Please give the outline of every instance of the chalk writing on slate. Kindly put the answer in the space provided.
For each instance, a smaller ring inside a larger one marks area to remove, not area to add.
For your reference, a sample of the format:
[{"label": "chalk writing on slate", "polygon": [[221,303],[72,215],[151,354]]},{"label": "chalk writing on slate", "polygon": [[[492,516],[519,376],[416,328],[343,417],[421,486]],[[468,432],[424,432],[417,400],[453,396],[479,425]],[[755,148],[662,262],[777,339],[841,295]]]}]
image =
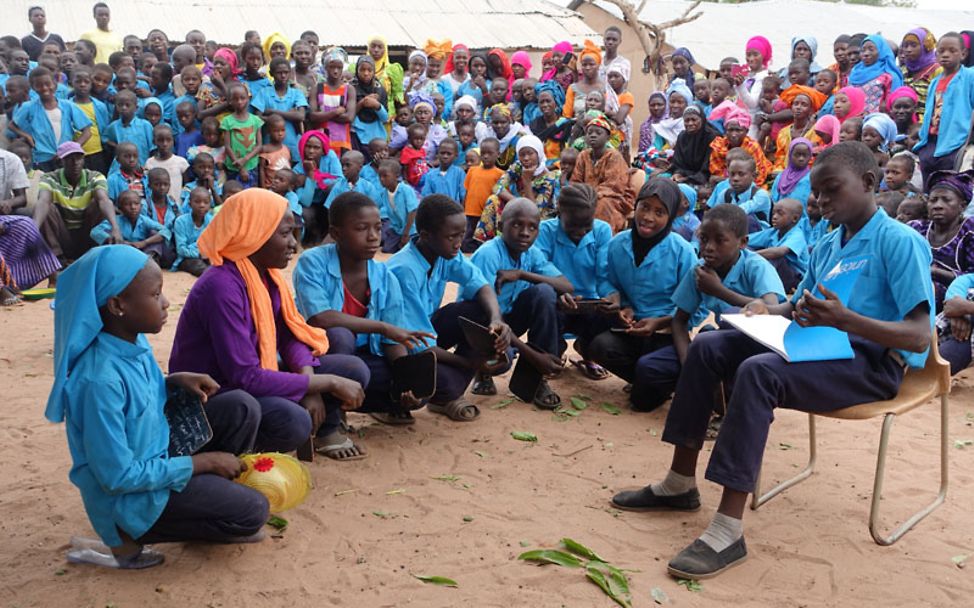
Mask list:
[{"label": "chalk writing on slate", "polygon": [[197,397],[181,389],[171,391],[164,410],[170,429],[169,455],[173,457],[178,456],[188,456],[193,454],[203,447],[214,435],[207,419],[201,402]]}]

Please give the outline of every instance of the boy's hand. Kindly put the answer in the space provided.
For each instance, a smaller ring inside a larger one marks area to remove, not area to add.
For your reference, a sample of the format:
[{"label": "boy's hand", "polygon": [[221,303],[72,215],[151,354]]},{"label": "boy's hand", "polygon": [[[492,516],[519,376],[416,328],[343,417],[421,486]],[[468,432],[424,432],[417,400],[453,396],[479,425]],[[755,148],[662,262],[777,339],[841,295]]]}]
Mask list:
[{"label": "boy's hand", "polygon": [[618,319],[627,327],[631,327],[635,324],[634,317],[634,312],[632,308],[626,307],[618,311]]},{"label": "boy's hand", "polygon": [[212,474],[217,475],[226,479],[234,479],[247,469],[246,465],[235,455],[225,452],[203,452],[192,456],[193,472],[194,475],[205,474]]},{"label": "boy's hand", "polygon": [[167,383],[178,387],[198,397],[202,403],[206,403],[208,398],[216,394],[220,386],[213,378],[206,374],[187,372],[179,372],[171,374],[167,377]]},{"label": "boy's hand", "polygon": [[320,393],[308,393],[300,402],[301,406],[305,408],[311,416],[312,422],[312,433],[316,432],[324,421],[326,414],[326,409]]},{"label": "boy's hand", "polygon": [[350,411],[355,410],[360,408],[364,400],[365,395],[362,387],[358,382],[339,376],[334,376],[335,384],[330,392],[332,396],[341,401],[343,410]]},{"label": "boy's hand", "polygon": [[427,332],[408,330],[392,325],[386,325],[383,335],[387,338],[405,346],[409,350],[414,350],[423,347],[431,346],[430,339],[434,345],[436,340],[436,335]]},{"label": "boy's hand", "polygon": [[510,346],[513,334],[511,329],[504,321],[498,320],[491,323],[489,327],[490,331],[495,335],[494,347],[495,351],[498,355],[505,353]]},{"label": "boy's hand", "polygon": [[957,296],[956,296],[946,301],[945,301],[943,310],[944,316],[953,319],[967,316],[967,313],[964,309],[967,301]]},{"label": "boy's hand", "polygon": [[830,291],[820,284],[817,289],[826,297],[821,299],[814,296],[806,289],[802,297],[797,303],[793,316],[794,320],[802,327],[821,326],[833,327],[841,330],[844,326],[847,310],[834,292]]},{"label": "boy's hand", "polygon": [[765,302],[760,299],[756,299],[745,305],[741,310],[745,316],[768,315],[769,311]]},{"label": "boy's hand", "polygon": [[495,291],[499,292],[502,286],[507,283],[514,283],[522,279],[522,271],[517,269],[506,269],[496,271]]},{"label": "boy's hand", "polygon": [[422,405],[422,401],[418,399],[413,395],[412,391],[404,391],[400,396],[399,401],[400,405],[405,408],[410,409],[416,409]]},{"label": "boy's hand", "polygon": [[970,339],[972,328],[972,323],[968,317],[964,316],[964,317],[951,318],[949,323],[951,334],[956,341],[965,342]]},{"label": "boy's hand", "polygon": [[698,266],[695,270],[695,280],[698,290],[702,293],[709,295],[716,296],[718,291],[723,285],[721,279],[713,269],[705,266]]},{"label": "boy's hand", "polygon": [[660,327],[659,319],[655,318],[644,318],[631,324],[627,332],[628,334],[641,337],[648,337],[654,334]]},{"label": "boy's hand", "polygon": [[557,303],[559,309],[567,311],[574,311],[578,309],[576,298],[570,294],[566,293],[559,295]]}]

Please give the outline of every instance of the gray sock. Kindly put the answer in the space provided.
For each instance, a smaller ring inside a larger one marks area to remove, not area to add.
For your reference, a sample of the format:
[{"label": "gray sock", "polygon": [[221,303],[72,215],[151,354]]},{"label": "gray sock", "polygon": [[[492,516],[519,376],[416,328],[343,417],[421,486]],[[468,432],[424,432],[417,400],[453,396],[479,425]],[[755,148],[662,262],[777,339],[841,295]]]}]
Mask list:
[{"label": "gray sock", "polygon": [[668,472],[664,480],[660,483],[651,485],[652,493],[658,496],[671,496],[683,494],[696,487],[694,476],[684,476],[675,472],[671,468]]},{"label": "gray sock", "polygon": [[743,521],[717,512],[708,527],[700,537],[700,540],[707,544],[718,553],[724,550],[736,541],[743,536]]}]

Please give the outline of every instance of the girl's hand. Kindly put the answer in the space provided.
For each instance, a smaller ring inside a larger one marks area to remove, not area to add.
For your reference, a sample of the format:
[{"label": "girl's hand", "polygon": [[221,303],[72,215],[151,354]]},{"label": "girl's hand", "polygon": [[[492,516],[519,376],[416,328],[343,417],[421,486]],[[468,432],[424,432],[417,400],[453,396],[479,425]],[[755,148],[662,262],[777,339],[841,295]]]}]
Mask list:
[{"label": "girl's hand", "polygon": [[193,475],[208,474],[212,474],[217,475],[226,479],[234,479],[247,469],[246,465],[235,455],[225,452],[203,452],[192,456],[193,471]]},{"label": "girl's hand", "polygon": [[383,333],[385,337],[398,343],[410,350],[414,350],[423,347],[431,346],[430,339],[434,345],[437,337],[431,333],[420,331],[408,330],[387,324]]},{"label": "girl's hand", "polygon": [[208,398],[216,394],[220,386],[213,378],[206,374],[187,372],[179,372],[171,374],[167,377],[167,383],[180,388],[196,396],[202,403],[206,403]]},{"label": "girl's hand", "polygon": [[944,302],[943,312],[945,317],[952,319],[966,317],[968,313],[964,310],[968,301],[956,296]]},{"label": "girl's hand", "polygon": [[238,173],[238,175],[243,182],[249,182],[250,180],[250,175],[248,171],[242,167],[240,167],[240,169]]},{"label": "girl's hand", "polygon": [[306,176],[311,177],[314,173],[317,168],[314,162],[310,160],[304,160],[302,163]]}]

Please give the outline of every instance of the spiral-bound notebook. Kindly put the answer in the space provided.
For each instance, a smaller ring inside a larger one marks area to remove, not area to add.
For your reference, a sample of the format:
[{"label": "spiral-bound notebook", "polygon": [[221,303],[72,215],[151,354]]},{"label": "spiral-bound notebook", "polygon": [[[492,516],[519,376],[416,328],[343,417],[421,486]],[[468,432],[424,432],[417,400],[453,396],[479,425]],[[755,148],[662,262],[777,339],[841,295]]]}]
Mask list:
[{"label": "spiral-bound notebook", "polygon": [[171,391],[164,410],[170,429],[169,456],[189,456],[194,454],[213,438],[213,433],[202,404],[199,398],[181,389]]}]

